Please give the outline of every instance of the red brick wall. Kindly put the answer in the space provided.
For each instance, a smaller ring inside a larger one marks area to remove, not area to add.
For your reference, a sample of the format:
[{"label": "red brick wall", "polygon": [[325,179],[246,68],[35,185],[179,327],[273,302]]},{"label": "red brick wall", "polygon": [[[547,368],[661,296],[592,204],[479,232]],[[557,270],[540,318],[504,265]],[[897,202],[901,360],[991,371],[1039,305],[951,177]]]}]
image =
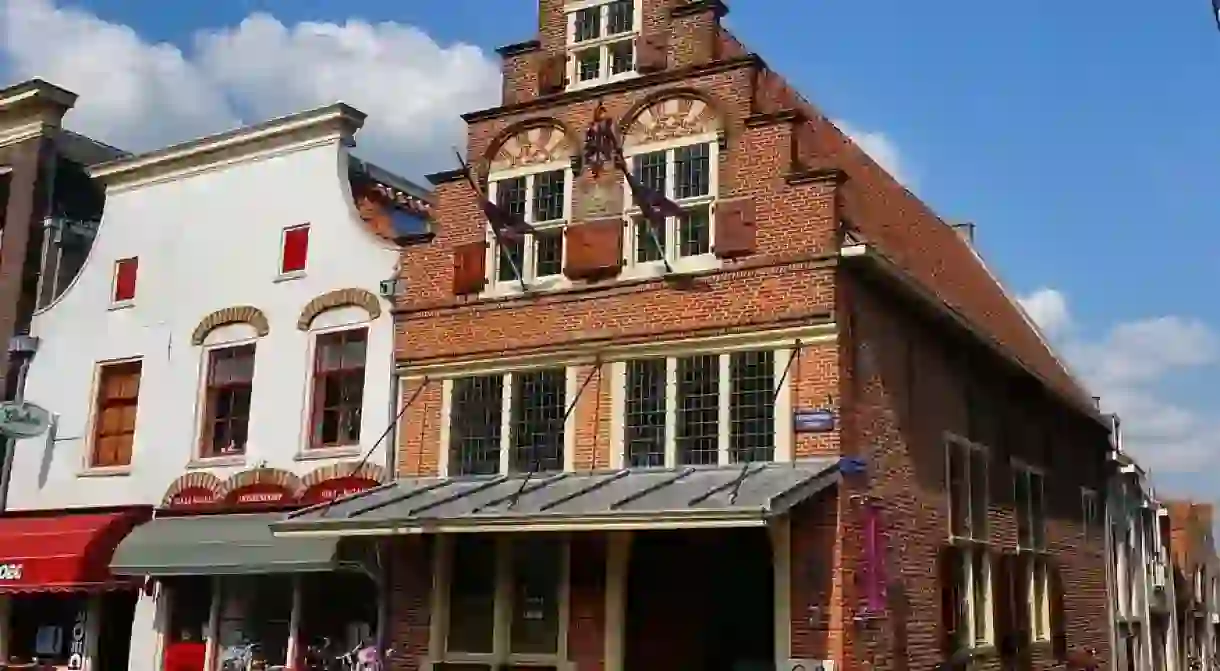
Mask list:
[{"label": "red brick wall", "polygon": [[[1080,489],[1083,485],[1101,492],[1105,434],[1064,412],[1034,388],[1006,377],[989,359],[963,343],[954,342],[880,289],[854,279],[840,278],[840,287],[850,298],[850,352],[844,353],[844,368],[851,381],[845,394],[844,443],[858,447],[874,471],[858,491],[878,498],[884,508],[890,536],[890,619],[879,631],[861,635],[849,645],[876,667],[926,669],[942,660],[939,626],[940,596],[935,566],[938,549],[948,536],[943,435],[949,431],[991,447],[989,531],[991,544],[1011,551],[1016,545],[1011,457],[1047,469],[1046,492],[1048,503],[1047,537],[1050,553],[1060,564],[1066,586],[1065,606],[1069,648],[1093,646],[1104,659],[1110,660],[1104,544],[1099,524],[1085,539]],[[1035,647],[1034,668],[1048,668],[1053,664],[1048,643]],[[855,561],[853,518],[844,516],[848,561]],[[990,657],[985,667],[998,667],[998,660]]]},{"label": "red brick wall", "polygon": [[388,629],[388,647],[390,651],[390,667],[395,671],[416,671],[421,668],[421,660],[428,658],[431,610],[431,591],[433,579],[432,562],[432,539],[422,537],[396,538],[391,541],[389,576],[390,617]]}]

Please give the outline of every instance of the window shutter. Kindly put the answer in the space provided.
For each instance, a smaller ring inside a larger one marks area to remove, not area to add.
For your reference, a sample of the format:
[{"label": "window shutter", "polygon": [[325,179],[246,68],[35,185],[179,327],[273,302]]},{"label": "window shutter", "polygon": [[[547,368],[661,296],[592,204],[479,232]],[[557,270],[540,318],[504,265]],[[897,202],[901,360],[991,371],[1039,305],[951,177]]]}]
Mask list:
[{"label": "window shutter", "polygon": [[618,217],[593,220],[568,226],[565,230],[565,241],[567,256],[564,272],[570,279],[590,280],[614,276],[622,269],[623,220]]},{"label": "window shutter", "polygon": [[1052,648],[1055,659],[1062,661],[1067,658],[1067,637],[1066,616],[1064,602],[1064,584],[1058,563],[1048,558],[1047,565],[1048,599]]},{"label": "window shutter", "polygon": [[113,301],[117,302],[133,300],[135,296],[138,272],[138,258],[134,257],[116,261]]},{"label": "window shutter", "polygon": [[300,226],[284,230],[281,259],[281,273],[287,273],[301,271],[306,268],[309,239],[309,226]]},{"label": "window shutter", "polygon": [[993,613],[996,643],[1001,656],[1007,658],[1015,656],[1018,650],[1017,630],[1015,621],[1020,602],[1016,599],[1015,586],[1019,579],[1017,571],[1017,559],[1015,555],[996,551],[992,555],[992,563],[994,567],[994,590]]},{"label": "window shutter", "polygon": [[941,599],[941,648],[947,660],[961,647],[960,638],[964,634],[961,607],[961,596],[962,577],[960,555],[960,550],[952,545],[945,545],[940,548],[937,559],[938,576]]},{"label": "window shutter", "polygon": [[457,245],[454,249],[454,260],[453,291],[455,295],[463,295],[477,293],[486,286],[486,257],[487,243],[482,241]]},{"label": "window shutter", "polygon": [[718,257],[726,259],[747,256],[755,252],[757,245],[755,206],[753,198],[741,198],[718,202],[715,206],[715,235],[714,252]]},{"label": "window shutter", "polygon": [[666,34],[655,33],[641,37],[637,42],[637,71],[644,74],[664,71],[668,64],[668,39]]},{"label": "window shutter", "polygon": [[562,54],[548,54],[541,57],[538,62],[537,70],[539,95],[547,95],[560,92],[564,89],[565,83],[567,58]]}]

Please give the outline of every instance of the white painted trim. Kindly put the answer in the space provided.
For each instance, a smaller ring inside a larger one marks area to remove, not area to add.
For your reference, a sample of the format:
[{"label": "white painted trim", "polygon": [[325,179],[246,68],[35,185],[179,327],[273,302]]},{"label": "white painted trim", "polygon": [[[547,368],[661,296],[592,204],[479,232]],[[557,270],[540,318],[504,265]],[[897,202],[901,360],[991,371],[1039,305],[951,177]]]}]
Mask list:
[{"label": "white painted trim", "polygon": [[[622,447],[624,443],[624,429],[626,390],[626,364],[623,360],[610,363],[610,374],[609,378],[611,411],[610,422],[610,442],[611,448],[609,458],[610,468],[616,470],[624,468],[624,451]],[[615,449],[616,445],[621,447]]]},{"label": "white painted trim", "polygon": [[192,458],[190,464],[199,467],[243,465],[250,450],[249,437],[246,446],[241,453],[209,456],[203,456],[203,432],[206,421],[208,378],[210,374],[210,360],[212,352],[229,348],[250,345],[255,346],[255,356],[252,383],[257,381],[258,365],[258,344],[259,336],[237,340],[205,345],[199,348],[201,355],[197,375],[194,418],[195,426],[193,431],[194,445],[191,450]]},{"label": "white painted trim", "polygon": [[454,381],[451,377],[441,381],[442,398],[441,403],[441,417],[439,441],[437,458],[438,468],[438,474],[442,477],[447,477],[449,473],[449,465],[451,453],[450,420],[452,405],[452,398],[454,390]]},{"label": "white painted trim", "polygon": [[[575,406],[579,402],[578,395],[581,391],[581,386],[587,376],[594,373],[586,372],[574,367],[566,367],[565,375],[564,411],[571,410],[564,422],[563,469],[567,472],[572,472],[576,470],[575,440],[577,412]],[[592,380],[583,391],[587,393],[592,385]],[[601,427],[594,426],[595,432]]]},{"label": "white painted trim", "polygon": [[103,372],[106,367],[140,361],[141,365],[141,387],[137,399],[137,435],[138,433],[140,395],[144,394],[142,355],[99,361],[95,362],[89,394],[90,411],[86,422],[82,453],[79,457],[80,463],[79,477],[104,473],[109,474],[128,473],[136,459],[135,453],[137,445],[133,435],[130,464],[109,467],[102,467],[93,465],[97,434],[95,429],[100,413],[100,389]]},{"label": "white painted trim", "polygon": [[284,663],[288,668],[295,668],[300,645],[300,634],[303,600],[303,595],[301,574],[293,574],[291,578],[292,588],[288,636],[286,644],[286,659]]},{"label": "white painted trim", "polygon": [[791,541],[790,516],[785,515],[773,520],[768,528],[771,541],[773,564],[773,579],[774,653],[777,659],[786,660],[792,658],[791,641]]},{"label": "white painted trim", "polygon": [[223,578],[215,575],[211,580],[211,600],[205,638],[205,669],[216,669],[217,656],[219,652],[219,628],[223,602]]},{"label": "white painted trim", "polygon": [[510,168],[491,170],[487,179],[489,186],[497,181],[521,177],[526,177],[540,173],[564,170],[571,172],[571,158],[565,158],[542,163],[528,164]]},{"label": "white painted trim", "polygon": [[36,138],[44,134],[52,126],[41,119],[17,126],[8,128],[0,133],[0,147],[4,147]]},{"label": "white painted trim", "polygon": [[721,335],[700,336],[660,340],[654,339],[632,343],[583,343],[552,352],[537,354],[514,355],[508,352],[485,358],[400,366],[398,371],[406,380],[413,381],[427,377],[433,380],[478,375],[487,375],[536,368],[592,364],[600,354],[603,363],[635,358],[678,356],[710,352],[728,352],[755,349],[791,347],[798,338],[804,346],[837,342],[837,325],[832,322],[825,323]]},{"label": "white painted trim", "polygon": [[[172,599],[171,591],[163,580],[155,580],[152,598],[154,599],[154,631],[152,657],[149,669],[163,669],[171,609],[170,599]],[[129,654],[134,654],[134,650]],[[4,658],[1,654],[0,659]]]},{"label": "white painted trim", "polygon": [[632,533],[624,531],[607,534],[607,547],[605,593],[604,671],[623,671],[625,660],[625,646],[629,572],[631,544],[634,537]]},{"label": "white painted trim", "polygon": [[535,519],[507,520],[482,524],[441,523],[424,528],[418,527],[333,528],[276,530],[273,534],[278,537],[314,537],[318,538],[405,535],[411,536],[426,535],[505,533],[525,533],[544,532],[548,533],[634,531],[660,530],[754,528],[767,526],[768,520],[758,511],[731,511],[721,514],[700,516],[696,518],[681,515],[630,517],[624,519],[604,518],[597,519],[577,518],[553,521]]},{"label": "white painted trim", "polygon": [[775,428],[775,446],[773,459],[777,462],[792,462],[795,454],[795,437],[793,429],[793,412],[794,382],[799,368],[799,362],[790,362],[794,356],[800,356],[795,350],[796,342],[793,348],[775,350],[774,359],[774,368],[776,377],[783,375],[784,371],[789,371],[778,387],[774,406]]},{"label": "white painted trim", "polygon": [[[498,181],[525,177],[525,222],[541,231],[564,230],[572,220],[572,198],[575,176],[570,160],[550,163],[494,172],[488,178],[488,197],[493,203],[498,201]],[[528,292],[556,290],[573,287],[571,280],[563,274],[567,258],[566,237],[561,239],[561,262],[559,273],[540,277],[535,276],[537,243],[533,236],[526,236],[523,242],[522,258],[519,269]],[[534,222],[534,179],[536,175],[560,170],[564,172],[563,215],[561,219],[542,222]],[[485,254],[485,289],[479,293],[481,297],[499,297],[522,294],[521,283],[514,279],[499,280],[499,266],[502,260],[498,243],[489,222],[485,222],[484,233],[487,246]]]},{"label": "white painted trim", "polygon": [[[635,0],[632,14],[633,24],[630,31],[608,35],[609,11],[612,0],[569,0],[564,6],[566,30],[565,37],[567,60],[566,73],[569,91],[593,88],[610,83],[638,77],[638,40],[642,33],[642,0]],[[600,7],[598,37],[579,42],[575,42],[576,13],[582,10]],[[608,46],[629,40],[632,44],[632,69],[616,74],[612,73]],[[599,77],[578,82],[577,53],[597,49],[599,53]]]},{"label": "white painted trim", "polygon": [[[354,444],[347,444],[318,448],[312,448],[312,423],[314,407],[315,361],[317,354],[317,344],[320,336],[349,331],[364,330],[366,339],[365,364],[362,394],[362,405],[369,395],[370,378],[367,349],[373,337],[371,320],[340,324],[328,327],[309,330],[304,362],[305,382],[303,391],[302,415],[300,419],[300,432],[298,437],[296,458],[327,458],[337,452],[340,456],[349,450],[361,451],[367,438],[361,425],[359,440]],[[361,423],[363,424],[363,408]]]},{"label": "white painted trim", "polygon": [[92,671],[98,667],[98,657],[100,633],[100,622],[102,614],[102,594],[89,594],[85,599],[86,619],[87,617],[84,640],[84,658],[83,671]]}]

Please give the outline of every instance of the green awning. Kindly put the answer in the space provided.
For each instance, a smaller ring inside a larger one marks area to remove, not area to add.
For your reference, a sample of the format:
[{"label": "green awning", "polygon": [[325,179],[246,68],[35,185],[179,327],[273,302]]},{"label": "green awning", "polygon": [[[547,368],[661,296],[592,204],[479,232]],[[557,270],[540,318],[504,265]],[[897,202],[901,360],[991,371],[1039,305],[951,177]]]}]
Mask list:
[{"label": "green awning", "polygon": [[332,571],[339,568],[336,538],[275,538],[268,525],[281,518],[280,514],[228,514],[157,518],[138,527],[120,543],[110,564],[111,572],[118,575],[156,576],[235,575]]}]

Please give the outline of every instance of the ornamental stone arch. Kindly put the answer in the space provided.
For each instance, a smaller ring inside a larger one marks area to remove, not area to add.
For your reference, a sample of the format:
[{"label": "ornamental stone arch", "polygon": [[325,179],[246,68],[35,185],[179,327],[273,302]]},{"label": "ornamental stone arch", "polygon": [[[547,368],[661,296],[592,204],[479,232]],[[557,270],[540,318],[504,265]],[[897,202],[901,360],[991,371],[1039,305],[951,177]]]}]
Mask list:
[{"label": "ornamental stone arch", "polygon": [[203,471],[195,471],[183,475],[172,482],[164,495],[161,503],[162,507],[168,507],[172,505],[175,498],[181,494],[200,490],[204,490],[213,494],[216,500],[221,499],[221,493],[224,487],[224,483],[221,479],[209,472]]},{"label": "ornamental stone arch", "polygon": [[619,130],[625,147],[661,142],[683,137],[705,135],[711,133],[722,134],[724,129],[723,119],[718,105],[706,94],[693,88],[658,92],[641,100],[622,117]]},{"label": "ornamental stone arch", "polygon": [[551,118],[527,120],[511,126],[502,131],[492,143],[487,157],[488,171],[495,172],[568,160],[579,152],[580,142],[561,121]]},{"label": "ornamental stone arch", "polygon": [[301,480],[302,489],[306,490],[324,482],[341,478],[365,479],[383,484],[388,481],[388,474],[385,468],[377,464],[365,463],[356,469],[357,463],[344,463],[340,462],[322,466],[305,475]]},{"label": "ornamental stone arch", "polygon": [[219,327],[235,323],[246,323],[252,326],[259,338],[267,335],[270,329],[268,319],[261,310],[253,306],[242,305],[227,307],[213,312],[204,317],[195,328],[192,335],[192,344],[196,346],[202,345],[209,332]]},{"label": "ornamental stone arch", "polygon": [[358,288],[346,288],[325,293],[311,300],[303,309],[297,323],[297,328],[302,331],[308,331],[314,319],[321,313],[338,307],[355,306],[363,308],[368,314],[370,320],[378,319],[382,312],[381,303],[377,296],[364,289]]},{"label": "ornamental stone arch", "polygon": [[264,467],[240,472],[225,480],[221,488],[219,498],[223,499],[229,496],[234,491],[255,485],[264,485],[280,487],[290,493],[293,498],[301,493],[301,479],[291,472],[275,468]]}]

